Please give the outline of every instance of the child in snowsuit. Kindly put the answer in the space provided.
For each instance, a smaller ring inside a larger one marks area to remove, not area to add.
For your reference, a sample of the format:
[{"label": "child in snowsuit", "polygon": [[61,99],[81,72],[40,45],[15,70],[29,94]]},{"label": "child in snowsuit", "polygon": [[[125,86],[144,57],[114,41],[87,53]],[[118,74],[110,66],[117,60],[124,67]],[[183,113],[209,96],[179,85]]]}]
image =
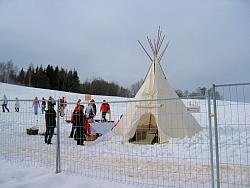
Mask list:
[{"label": "child in snowsuit", "polygon": [[8,100],[5,94],[3,97],[2,109],[4,113],[5,112],[5,108],[9,113],[9,110],[7,106],[8,102]]},{"label": "child in snowsuit", "polygon": [[91,135],[91,131],[90,124],[91,123],[95,120],[93,119],[95,116],[95,112],[93,106],[94,105],[90,102],[87,107],[86,110],[86,116],[87,120],[85,124],[86,134]]},{"label": "child in snowsuit", "polygon": [[19,112],[20,104],[20,102],[18,98],[16,96],[15,108],[15,112]]},{"label": "child in snowsuit", "polygon": [[54,109],[54,105],[53,105],[50,103],[48,103],[48,110],[45,111],[45,116],[46,126],[45,139],[45,143],[50,144],[51,144],[51,141],[54,133],[54,129],[56,126],[56,111]]},{"label": "child in snowsuit", "polygon": [[35,97],[35,99],[33,101],[32,107],[34,107],[34,114],[37,115],[38,113],[38,108],[40,107],[40,103],[37,97]]}]

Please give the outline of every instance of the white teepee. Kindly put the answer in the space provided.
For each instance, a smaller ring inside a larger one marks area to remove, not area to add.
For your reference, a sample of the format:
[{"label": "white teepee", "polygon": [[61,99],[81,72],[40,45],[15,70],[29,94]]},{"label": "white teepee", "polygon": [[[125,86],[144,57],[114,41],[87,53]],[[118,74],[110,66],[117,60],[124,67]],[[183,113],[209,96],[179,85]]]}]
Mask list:
[{"label": "white teepee", "polygon": [[139,41],[138,41],[152,62],[148,72],[142,85],[135,97],[133,102],[128,105],[126,112],[118,123],[113,129],[114,132],[122,137],[125,142],[129,141],[135,137],[136,132],[140,129],[146,129],[148,130],[157,129],[157,132],[152,132],[157,135],[157,143],[166,143],[171,137],[175,138],[192,137],[196,133],[201,130],[200,126],[192,115],[187,110],[184,104],[171,87],[163,72],[160,62],[164,53],[167,48],[168,43],[160,55],[158,55],[161,46],[164,40],[165,36],[161,37],[161,32],[159,28],[157,42],[152,43],[151,40],[147,38],[153,53],[153,57],[152,59]]}]

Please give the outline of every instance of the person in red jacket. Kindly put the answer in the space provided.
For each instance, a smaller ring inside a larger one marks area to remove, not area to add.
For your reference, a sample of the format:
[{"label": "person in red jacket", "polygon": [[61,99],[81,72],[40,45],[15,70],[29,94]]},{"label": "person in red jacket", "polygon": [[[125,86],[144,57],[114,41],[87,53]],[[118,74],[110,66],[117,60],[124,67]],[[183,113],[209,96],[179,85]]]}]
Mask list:
[{"label": "person in red jacket", "polygon": [[102,113],[102,117],[101,121],[107,122],[105,121],[107,121],[106,118],[106,114],[109,113],[110,113],[110,106],[104,99],[102,105],[101,103],[100,112]]}]

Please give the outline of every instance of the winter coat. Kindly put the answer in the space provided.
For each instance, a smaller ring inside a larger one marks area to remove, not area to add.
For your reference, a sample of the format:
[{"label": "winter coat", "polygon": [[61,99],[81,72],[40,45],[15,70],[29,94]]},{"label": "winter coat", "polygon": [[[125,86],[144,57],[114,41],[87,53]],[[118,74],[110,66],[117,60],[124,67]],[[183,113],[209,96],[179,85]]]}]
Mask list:
[{"label": "winter coat", "polygon": [[84,121],[85,117],[84,113],[80,112],[74,112],[73,115],[74,121],[73,125],[74,124],[73,126],[77,127],[82,126],[83,128],[84,124]]},{"label": "winter coat", "polygon": [[67,105],[67,101],[63,98],[61,99],[60,100],[60,107],[61,107],[65,108]]},{"label": "winter coat", "polygon": [[40,103],[38,99],[37,99],[33,100],[32,108],[33,107],[40,107]]},{"label": "winter coat", "polygon": [[1,104],[6,105],[8,104],[8,100],[6,96],[4,95],[3,99],[3,103]]},{"label": "winter coat", "polygon": [[100,108],[101,113],[102,112],[107,112],[105,113],[110,112],[110,107],[108,103],[102,103],[101,107]]},{"label": "winter coat", "polygon": [[48,110],[45,111],[45,117],[46,123],[46,127],[56,127],[56,112],[52,106],[50,106],[49,105]]},{"label": "winter coat", "polygon": [[97,104],[93,103],[93,111],[96,116],[96,105]]},{"label": "winter coat", "polygon": [[92,118],[96,115],[94,111],[94,109],[92,105],[88,105],[86,109],[86,117],[88,118]]},{"label": "winter coat", "polygon": [[46,106],[46,100],[44,98],[42,101],[42,105],[41,103],[42,106]]},{"label": "winter coat", "polygon": [[20,108],[20,101],[18,100],[16,100],[15,104],[15,108]]}]

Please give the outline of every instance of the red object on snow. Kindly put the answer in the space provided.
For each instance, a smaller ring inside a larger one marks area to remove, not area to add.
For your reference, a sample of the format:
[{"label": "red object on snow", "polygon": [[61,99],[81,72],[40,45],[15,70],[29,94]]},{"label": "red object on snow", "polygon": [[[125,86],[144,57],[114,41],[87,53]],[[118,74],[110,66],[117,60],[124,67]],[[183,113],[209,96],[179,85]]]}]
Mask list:
[{"label": "red object on snow", "polygon": [[84,130],[87,135],[91,135],[91,130],[90,126],[89,119],[85,119],[84,122]]}]

